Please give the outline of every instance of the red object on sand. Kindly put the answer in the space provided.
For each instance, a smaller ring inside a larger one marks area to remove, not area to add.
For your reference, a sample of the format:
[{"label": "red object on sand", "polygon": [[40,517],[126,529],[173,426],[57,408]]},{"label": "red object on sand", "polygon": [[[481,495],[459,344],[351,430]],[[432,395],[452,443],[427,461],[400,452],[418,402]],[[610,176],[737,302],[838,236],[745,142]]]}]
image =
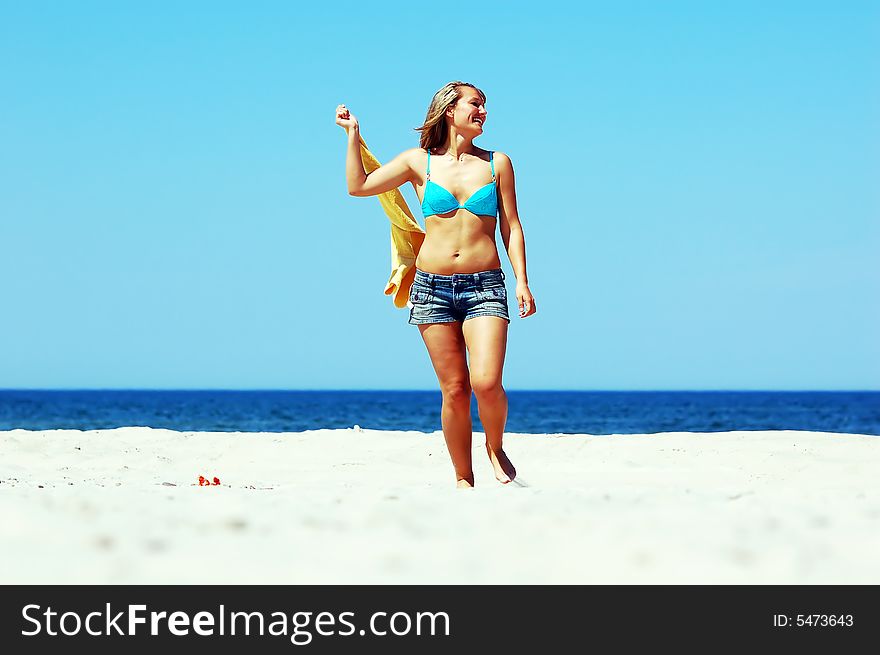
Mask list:
[{"label": "red object on sand", "polygon": [[213,479],[213,485],[220,485],[220,481],[219,478],[215,477]]}]

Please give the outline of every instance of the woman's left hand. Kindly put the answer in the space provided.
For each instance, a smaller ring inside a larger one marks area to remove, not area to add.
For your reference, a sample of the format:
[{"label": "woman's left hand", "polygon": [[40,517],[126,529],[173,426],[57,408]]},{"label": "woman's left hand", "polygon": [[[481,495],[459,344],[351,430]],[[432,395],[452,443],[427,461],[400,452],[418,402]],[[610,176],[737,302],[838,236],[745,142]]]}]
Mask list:
[{"label": "woman's left hand", "polygon": [[529,289],[528,284],[522,283],[517,283],[516,288],[516,294],[518,302],[520,318],[525,318],[535,313],[536,309],[534,298]]}]

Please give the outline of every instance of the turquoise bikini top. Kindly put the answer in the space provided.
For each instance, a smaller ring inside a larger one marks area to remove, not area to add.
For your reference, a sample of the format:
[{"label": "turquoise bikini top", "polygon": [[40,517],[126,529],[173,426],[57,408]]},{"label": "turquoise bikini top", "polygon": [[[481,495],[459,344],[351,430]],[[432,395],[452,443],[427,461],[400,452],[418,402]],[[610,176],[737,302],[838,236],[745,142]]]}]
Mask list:
[{"label": "turquoise bikini top", "polygon": [[493,158],[494,152],[490,152],[490,163],[493,181],[474,192],[464,204],[460,205],[455,197],[446,189],[430,180],[430,151],[428,151],[427,180],[424,192],[424,196],[421,206],[424,217],[437,214],[443,214],[463,208],[476,215],[497,217],[497,197]]}]

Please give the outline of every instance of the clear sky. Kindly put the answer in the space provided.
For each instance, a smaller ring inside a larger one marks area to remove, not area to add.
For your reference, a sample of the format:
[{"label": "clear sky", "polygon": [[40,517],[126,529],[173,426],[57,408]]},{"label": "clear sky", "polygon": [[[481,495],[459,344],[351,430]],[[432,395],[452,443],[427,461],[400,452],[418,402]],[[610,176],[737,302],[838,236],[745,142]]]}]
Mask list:
[{"label": "clear sky", "polygon": [[[389,225],[377,199],[346,195],[344,131],[333,122],[336,104],[345,103],[359,119],[364,139],[381,162],[419,143],[417,133],[433,93],[451,79],[475,83],[487,93],[488,121],[477,145],[507,153],[514,163],[530,281],[539,312],[525,320],[516,316],[512,268],[497,238],[511,298],[511,326],[504,382],[508,389],[880,389],[880,4],[873,2],[478,2],[474,3],[6,2],[0,6],[0,233],[3,315],[0,324],[0,388],[436,389],[437,383],[418,331],[382,291],[390,273]],[[403,193],[422,220],[410,185]]]}]

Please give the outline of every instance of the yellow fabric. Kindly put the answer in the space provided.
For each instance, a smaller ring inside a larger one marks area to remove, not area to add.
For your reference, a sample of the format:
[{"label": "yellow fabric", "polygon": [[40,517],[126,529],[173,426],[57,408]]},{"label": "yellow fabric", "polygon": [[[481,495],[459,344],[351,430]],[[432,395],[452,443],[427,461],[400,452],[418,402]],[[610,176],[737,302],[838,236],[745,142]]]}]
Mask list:
[{"label": "yellow fabric", "polygon": [[[407,305],[411,286],[414,279],[416,258],[425,237],[425,232],[414,218],[399,189],[394,189],[377,196],[382,207],[391,222],[391,276],[384,290],[385,295],[393,295],[394,306],[401,308]],[[359,135],[362,159],[366,173],[368,174],[380,167],[380,163],[368,149],[362,137]]]}]

